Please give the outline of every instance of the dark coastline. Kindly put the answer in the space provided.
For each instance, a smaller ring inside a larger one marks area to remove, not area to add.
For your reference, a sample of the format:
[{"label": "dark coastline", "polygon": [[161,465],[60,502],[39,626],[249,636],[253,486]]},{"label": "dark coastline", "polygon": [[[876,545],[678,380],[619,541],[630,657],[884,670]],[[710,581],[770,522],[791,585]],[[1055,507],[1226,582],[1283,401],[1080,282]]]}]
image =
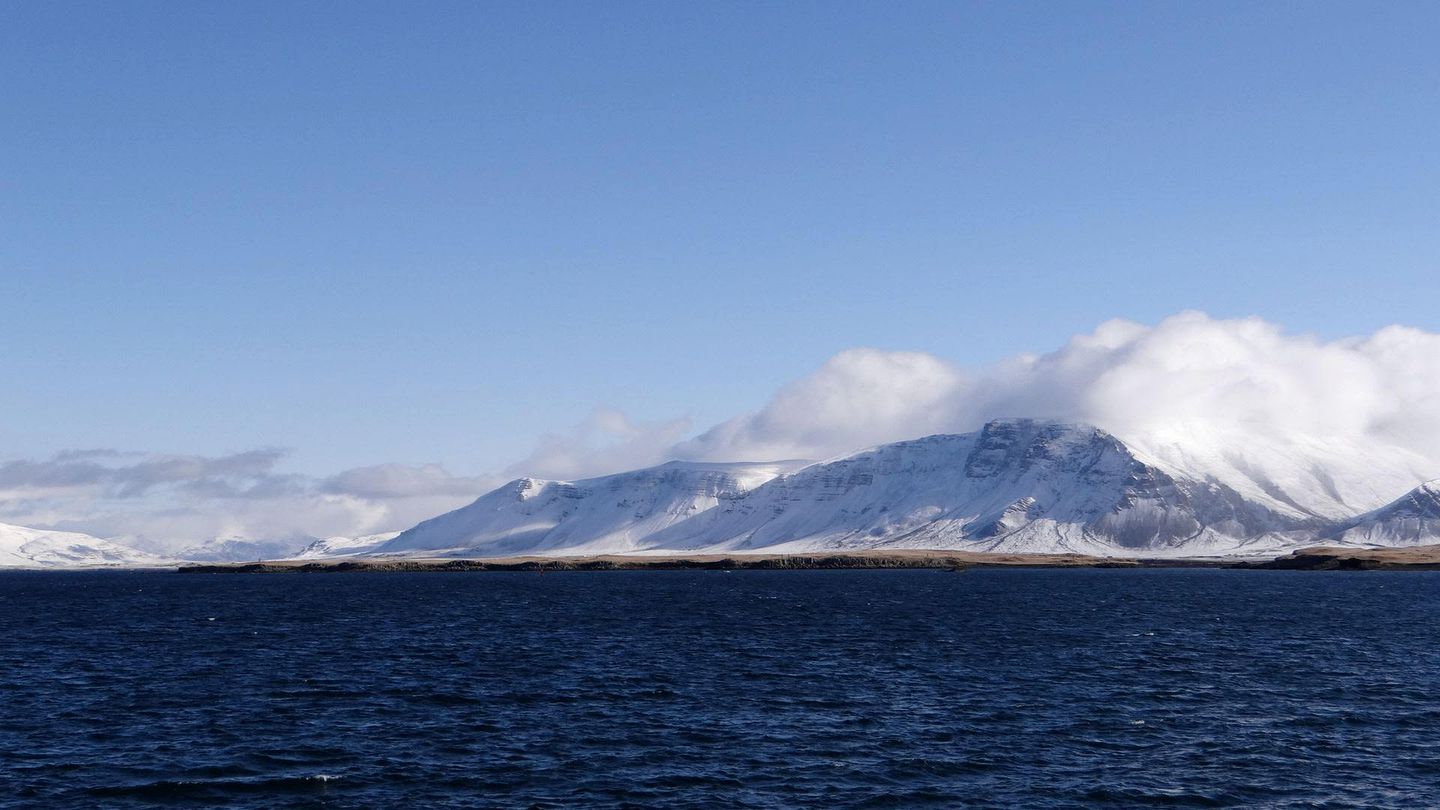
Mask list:
[{"label": "dark coastline", "polygon": [[1102,568],[1209,568],[1259,570],[1365,571],[1376,570],[1440,570],[1440,545],[1399,549],[1307,548],[1269,560],[1239,560],[1220,558],[1116,558],[1069,554],[1000,554],[911,550],[890,552],[840,552],[828,554],[784,554],[664,556],[515,557],[509,558],[414,559],[354,559],[330,561],[267,561],[184,565],[177,572],[189,574],[406,572],[535,572],[645,570],[797,570],[920,569],[961,570],[986,567],[1025,568],[1079,567]]}]

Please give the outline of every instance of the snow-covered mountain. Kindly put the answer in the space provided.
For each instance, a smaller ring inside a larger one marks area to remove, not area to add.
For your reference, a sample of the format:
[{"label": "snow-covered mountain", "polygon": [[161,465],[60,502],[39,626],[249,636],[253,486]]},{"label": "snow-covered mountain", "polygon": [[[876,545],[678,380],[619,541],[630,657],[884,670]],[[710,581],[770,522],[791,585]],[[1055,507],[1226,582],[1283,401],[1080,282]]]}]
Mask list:
[{"label": "snow-covered mountain", "polygon": [[648,539],[659,531],[741,497],[784,472],[804,466],[804,462],[744,463],[699,463],[675,461],[652,468],[572,482],[520,478],[494,490],[465,507],[424,522],[398,536],[378,549],[379,553],[420,552],[443,555],[498,555],[541,552],[603,553],[640,551],[653,545]]},{"label": "snow-covered mountain", "polygon": [[1440,480],[1423,485],[1423,463],[1400,448],[1362,448],[1285,439],[1239,442],[1197,429],[1125,441],[1093,426],[1027,419],[993,420],[974,433],[933,436],[879,446],[825,462],[719,463],[681,462],[572,482],[521,478],[405,532],[354,537],[297,537],[279,540],[216,539],[167,556],[121,541],[0,525],[0,567],[168,566],[180,561],[241,561],[369,556],[504,556],[524,554],[681,553],[920,548],[1005,552],[1070,552],[1140,556],[1263,554],[1315,543],[1396,546],[1440,543]]},{"label": "snow-covered mountain", "polygon": [[1440,479],[1423,484],[1390,504],[1343,523],[1328,535],[1326,539],[1353,545],[1403,546],[1440,542]]},{"label": "snow-covered mountain", "polygon": [[259,560],[285,559],[297,556],[317,540],[311,536],[274,540],[253,540],[241,538],[216,538],[208,542],[180,550],[175,556],[184,560],[206,562],[253,562]]},{"label": "snow-covered mountain", "polygon": [[1369,510],[1378,509],[1440,471],[1429,469],[1423,456],[1401,447],[1362,444],[1353,439],[1331,438],[1322,441],[1310,436],[1275,433],[1262,437],[1236,429],[1227,430],[1212,423],[1174,422],[1163,428],[1121,438],[1134,453],[1178,476],[1203,481],[1220,481],[1251,502],[1296,520],[1344,521]]},{"label": "snow-covered mountain", "polygon": [[0,523],[0,568],[57,568],[127,566],[136,567],[161,567],[175,564],[171,560],[110,541],[81,533],[39,530]]},{"label": "snow-covered mountain", "polygon": [[355,556],[373,552],[397,536],[400,532],[391,532],[354,537],[336,536],[314,540],[292,557],[296,559],[318,559]]},{"label": "snow-covered mountain", "polygon": [[1116,438],[1094,427],[1028,420],[999,420],[976,433],[938,436],[885,445],[783,476],[752,493],[653,537],[653,543],[664,548],[721,550],[874,548],[878,547],[947,548],[1013,552],[1064,551],[1095,553],[1129,550],[1211,549],[1296,528],[1293,520],[1244,499],[1223,484],[1182,479],[1140,459]]},{"label": "snow-covered mountain", "polygon": [[[1258,553],[1314,542],[1350,525],[1357,539],[1357,516],[1416,484],[1402,451],[1386,451],[1384,474],[1367,480],[1361,472],[1381,451],[1357,452],[1358,460],[1332,458],[1348,448],[1286,445],[1223,448],[1202,438],[1155,442],[1140,449],[1092,426],[1013,418],[994,421],[975,433],[933,436],[881,446],[818,464],[701,464],[681,462],[574,483],[519,479],[456,511],[422,523],[379,548],[380,553],[493,556],[512,554],[678,552],[898,548],[938,548],[986,551],[1116,553],[1150,555]],[[1436,521],[1399,507],[1370,514],[1375,542],[1440,542]]]}]

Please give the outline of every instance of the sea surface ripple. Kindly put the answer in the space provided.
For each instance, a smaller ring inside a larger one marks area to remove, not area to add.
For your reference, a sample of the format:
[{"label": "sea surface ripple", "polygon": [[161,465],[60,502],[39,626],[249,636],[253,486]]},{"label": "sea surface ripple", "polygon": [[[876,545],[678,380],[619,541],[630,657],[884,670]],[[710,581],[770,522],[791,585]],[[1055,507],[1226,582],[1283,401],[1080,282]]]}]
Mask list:
[{"label": "sea surface ripple", "polygon": [[508,573],[182,576],[158,573],[0,573],[0,805],[11,807],[951,807],[1440,807],[1440,573],[1338,573],[1200,570],[1031,570]]}]

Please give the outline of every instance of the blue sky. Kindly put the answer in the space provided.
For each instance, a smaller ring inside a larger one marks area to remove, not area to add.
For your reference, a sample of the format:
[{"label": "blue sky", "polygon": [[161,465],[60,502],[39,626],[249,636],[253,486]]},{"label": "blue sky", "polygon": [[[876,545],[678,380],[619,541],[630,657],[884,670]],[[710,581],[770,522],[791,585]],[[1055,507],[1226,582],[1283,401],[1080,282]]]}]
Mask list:
[{"label": "blue sky", "polygon": [[1440,8],[1432,4],[420,3],[55,3],[0,5],[0,295],[4,303],[0,456],[28,458],[92,446],[196,455],[292,447],[291,468],[313,474],[379,462],[440,463],[465,475],[497,471],[601,405],[649,422],[689,415],[696,430],[762,405],[776,389],[849,346],[923,350],[964,366],[1052,348],[1114,316],[1152,323],[1186,308],[1226,317],[1253,315],[1330,339],[1394,323],[1440,331]]}]

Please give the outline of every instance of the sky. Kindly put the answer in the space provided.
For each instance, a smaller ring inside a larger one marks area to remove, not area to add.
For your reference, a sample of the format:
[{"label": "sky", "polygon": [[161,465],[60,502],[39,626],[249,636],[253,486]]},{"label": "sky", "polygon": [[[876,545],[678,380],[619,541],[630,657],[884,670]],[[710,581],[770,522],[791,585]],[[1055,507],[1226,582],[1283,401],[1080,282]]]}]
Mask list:
[{"label": "sky", "polygon": [[[1152,326],[1189,311],[1231,324],[1256,316],[1303,343],[1376,335],[1392,323],[1440,333],[1440,8],[1432,4],[518,3],[8,3],[0,3],[0,375],[0,497],[24,489],[26,505],[0,517],[104,531],[35,493],[47,484],[24,470],[63,467],[65,486],[107,480],[104,499],[135,491],[179,514],[238,473],[250,494],[363,499],[370,490],[419,499],[402,519],[454,502],[527,466],[580,473],[656,456],[757,411],[849,350],[922,353],[945,368],[982,369],[1055,349],[1115,318]],[[242,517],[231,528],[197,525],[184,531],[261,531]]]}]

